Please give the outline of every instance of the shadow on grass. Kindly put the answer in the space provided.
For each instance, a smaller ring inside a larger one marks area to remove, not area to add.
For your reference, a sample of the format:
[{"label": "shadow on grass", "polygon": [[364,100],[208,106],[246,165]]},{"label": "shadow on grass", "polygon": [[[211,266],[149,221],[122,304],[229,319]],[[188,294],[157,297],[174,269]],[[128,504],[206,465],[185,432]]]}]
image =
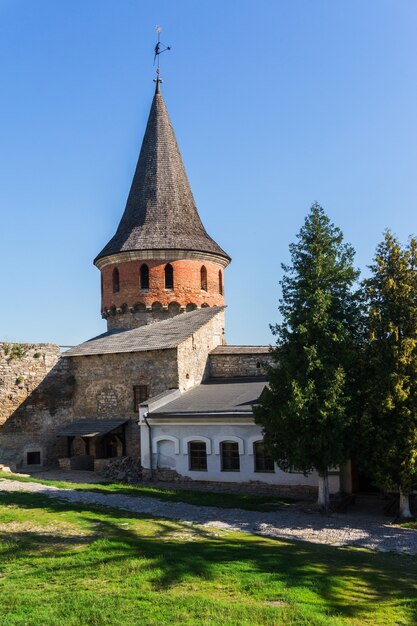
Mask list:
[{"label": "shadow on grass", "polygon": [[0,472],[0,477],[19,482],[32,482],[77,491],[87,491],[103,494],[127,495],[133,497],[150,497],[169,502],[182,502],[199,506],[211,506],[228,509],[233,508],[264,512],[277,510],[298,501],[293,498],[270,495],[257,495],[249,493],[235,493],[212,491],[201,491],[193,489],[162,488],[150,485],[127,485],[123,483],[110,483],[106,481],[89,483],[67,482],[60,480],[37,479],[36,475],[29,477],[24,477],[11,474],[4,474]]},{"label": "shadow on grass", "polygon": [[[401,606],[412,623],[417,623],[417,558],[402,555],[374,553],[367,551],[261,538],[240,533],[217,533],[197,526],[114,510],[104,507],[60,502],[41,495],[21,492],[1,494],[0,503],[17,506],[30,510],[40,508],[55,515],[62,513],[76,514],[80,524],[93,533],[82,552],[54,552],[54,558],[39,562],[24,575],[28,585],[39,576],[43,566],[50,581],[67,575],[74,580],[89,579],[101,571],[103,576],[121,577],[121,569],[128,563],[147,569],[152,590],[161,592],[193,579],[205,580],[208,588],[218,579],[228,580],[236,587],[236,595],[243,594],[261,602],[274,598],[283,589],[292,592],[296,602],[318,601],[329,614],[358,619],[380,603]],[[25,559],[46,539],[35,532],[22,532],[17,530],[8,534],[10,542],[2,545],[0,551],[2,564],[12,559]],[[62,536],[52,534],[48,537],[51,544],[62,543]],[[70,537],[63,547],[71,548],[76,538]],[[140,525],[143,521],[149,522],[152,526]],[[122,524],[135,525],[135,530]],[[110,568],[110,572],[103,573],[106,567]]]}]

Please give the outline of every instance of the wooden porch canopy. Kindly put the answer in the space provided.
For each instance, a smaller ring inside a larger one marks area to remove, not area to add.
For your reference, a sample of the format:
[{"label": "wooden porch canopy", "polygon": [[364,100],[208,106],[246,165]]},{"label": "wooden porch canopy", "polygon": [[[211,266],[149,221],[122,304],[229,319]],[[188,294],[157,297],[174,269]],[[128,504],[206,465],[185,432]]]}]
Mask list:
[{"label": "wooden porch canopy", "polygon": [[63,429],[57,432],[57,436],[68,437],[72,437],[91,438],[104,435],[126,424],[128,420],[103,420],[81,420],[70,424]]}]

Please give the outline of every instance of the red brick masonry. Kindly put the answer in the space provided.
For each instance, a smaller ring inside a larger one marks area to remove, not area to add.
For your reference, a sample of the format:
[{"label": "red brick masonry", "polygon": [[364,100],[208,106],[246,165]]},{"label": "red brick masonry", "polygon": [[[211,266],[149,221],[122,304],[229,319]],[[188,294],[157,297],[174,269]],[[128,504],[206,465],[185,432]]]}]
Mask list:
[{"label": "red brick masonry", "polygon": [[[165,276],[164,269],[168,261],[162,261],[154,260],[146,262],[149,268],[149,290],[140,289],[140,268],[144,261],[138,260],[106,265],[102,270],[103,291],[102,296],[102,311],[110,310],[112,306],[119,307],[126,305],[130,308],[140,304],[148,307],[157,302],[164,306],[176,302],[182,307],[193,304],[199,307],[203,305],[216,306],[224,306],[224,281],[223,268],[217,263],[203,261],[189,260],[175,260],[170,262],[174,270],[174,289],[165,289]],[[113,271],[116,267],[119,272],[119,293],[113,293]],[[201,289],[201,269],[203,265],[207,271],[207,291]],[[222,293],[220,293],[219,272],[221,273]]]}]

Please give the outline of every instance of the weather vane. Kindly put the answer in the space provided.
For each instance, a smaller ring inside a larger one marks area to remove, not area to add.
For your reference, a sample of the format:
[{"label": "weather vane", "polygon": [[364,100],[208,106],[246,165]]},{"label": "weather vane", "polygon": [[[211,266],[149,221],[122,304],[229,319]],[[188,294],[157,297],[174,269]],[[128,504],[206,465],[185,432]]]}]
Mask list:
[{"label": "weather vane", "polygon": [[171,50],[171,47],[164,44],[160,41],[161,26],[156,26],[156,30],[158,39],[154,51],[154,67],[157,61],[157,65],[156,72],[157,76],[154,80],[157,84],[157,88],[162,81],[160,77],[160,56],[163,52]]}]

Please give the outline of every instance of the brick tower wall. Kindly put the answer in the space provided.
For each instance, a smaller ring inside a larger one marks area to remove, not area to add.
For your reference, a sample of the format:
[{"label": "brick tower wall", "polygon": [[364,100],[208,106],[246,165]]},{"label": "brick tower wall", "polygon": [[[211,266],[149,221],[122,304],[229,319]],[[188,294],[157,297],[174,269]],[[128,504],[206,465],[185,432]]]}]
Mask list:
[{"label": "brick tower wall", "polygon": [[[224,271],[222,266],[213,262],[186,259],[170,261],[173,268],[173,289],[165,289],[165,267],[169,261],[164,260],[154,260],[148,261],[136,260],[105,265],[102,269],[102,314],[107,320],[109,330],[113,328],[132,328],[169,318],[182,312],[206,306],[224,306]],[[145,262],[149,269],[149,289],[140,289],[140,268]],[[113,287],[113,272],[116,267],[119,273],[119,291],[115,293]],[[204,265],[207,272],[207,289],[202,289],[201,278],[201,269]],[[221,276],[221,288],[220,290],[219,271]]]}]

